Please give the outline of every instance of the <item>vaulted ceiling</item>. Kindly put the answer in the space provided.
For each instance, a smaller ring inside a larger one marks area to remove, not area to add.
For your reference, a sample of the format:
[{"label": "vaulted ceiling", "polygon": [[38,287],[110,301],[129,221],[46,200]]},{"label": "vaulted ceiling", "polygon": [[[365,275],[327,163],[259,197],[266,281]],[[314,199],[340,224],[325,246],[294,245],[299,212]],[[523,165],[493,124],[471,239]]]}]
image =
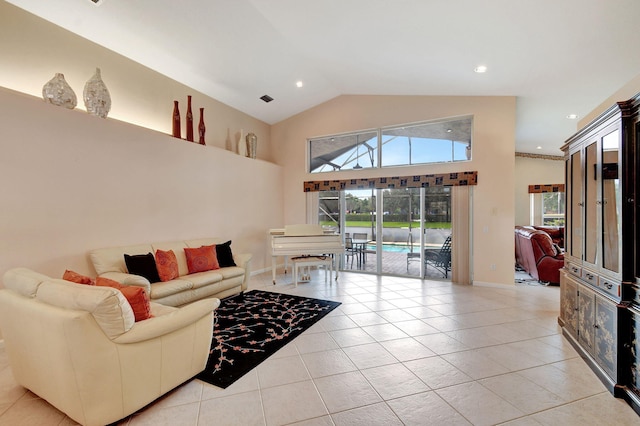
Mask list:
[{"label": "vaulted ceiling", "polygon": [[[570,114],[586,115],[627,82],[640,74],[637,25],[640,18],[640,1],[634,0],[328,0],[96,0],[38,0],[7,0],[13,4],[110,49],[261,120],[273,124],[342,94],[481,96],[515,96],[517,100],[516,151],[560,155],[559,147],[576,129],[576,121],[565,118]],[[267,104],[258,98],[266,94],[275,99]],[[485,73],[473,72],[479,64],[488,67]]]}]

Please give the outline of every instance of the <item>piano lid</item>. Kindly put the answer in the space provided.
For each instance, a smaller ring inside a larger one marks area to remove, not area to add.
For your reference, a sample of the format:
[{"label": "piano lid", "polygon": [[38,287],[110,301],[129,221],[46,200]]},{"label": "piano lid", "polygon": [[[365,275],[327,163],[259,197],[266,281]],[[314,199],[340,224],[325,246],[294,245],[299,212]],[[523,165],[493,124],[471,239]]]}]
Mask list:
[{"label": "piano lid", "polygon": [[273,237],[291,236],[296,237],[310,236],[325,235],[338,235],[335,229],[327,229],[319,225],[313,225],[304,224],[300,225],[286,225],[286,228],[275,228],[269,229],[269,234]]},{"label": "piano lid", "polygon": [[285,225],[285,229],[284,236],[302,236],[323,235],[324,231],[321,225],[311,224],[296,224],[292,225]]}]

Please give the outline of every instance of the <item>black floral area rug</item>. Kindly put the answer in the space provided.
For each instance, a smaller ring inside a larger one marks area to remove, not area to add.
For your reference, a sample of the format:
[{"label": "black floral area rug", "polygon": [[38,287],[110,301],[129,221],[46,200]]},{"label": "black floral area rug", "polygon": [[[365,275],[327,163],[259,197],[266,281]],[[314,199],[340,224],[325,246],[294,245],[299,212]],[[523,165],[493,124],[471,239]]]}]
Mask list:
[{"label": "black floral area rug", "polygon": [[209,358],[206,369],[195,377],[221,388],[226,388],[262,362],[341,304],[336,302],[257,290],[253,290],[243,294],[223,299],[216,312],[216,321]]}]

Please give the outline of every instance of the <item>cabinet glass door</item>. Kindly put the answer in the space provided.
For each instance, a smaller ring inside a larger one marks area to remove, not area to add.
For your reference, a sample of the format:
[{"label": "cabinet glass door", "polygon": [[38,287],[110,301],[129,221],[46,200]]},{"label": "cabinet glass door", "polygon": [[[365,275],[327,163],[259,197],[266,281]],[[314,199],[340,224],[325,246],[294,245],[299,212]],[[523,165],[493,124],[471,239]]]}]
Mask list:
[{"label": "cabinet glass door", "polygon": [[583,244],[582,231],[583,227],[582,218],[582,208],[583,204],[582,197],[582,175],[581,150],[571,154],[570,169],[568,172],[571,184],[567,186],[570,191],[570,201],[569,214],[571,226],[569,236],[570,240],[568,246],[568,251],[571,256],[582,261],[582,250]]},{"label": "cabinet glass door", "polygon": [[620,266],[619,256],[620,246],[620,224],[621,192],[619,174],[620,165],[619,146],[619,132],[616,130],[605,135],[602,139],[601,147],[602,163],[601,196],[600,206],[602,214],[602,249],[603,267],[610,271],[619,272]]},{"label": "cabinet glass door", "polygon": [[585,233],[584,256],[584,260],[591,264],[596,264],[597,248],[598,240],[597,221],[598,207],[599,203],[597,195],[597,172],[596,168],[597,160],[597,142],[593,142],[585,148],[585,182],[584,186],[585,190],[584,209]]}]

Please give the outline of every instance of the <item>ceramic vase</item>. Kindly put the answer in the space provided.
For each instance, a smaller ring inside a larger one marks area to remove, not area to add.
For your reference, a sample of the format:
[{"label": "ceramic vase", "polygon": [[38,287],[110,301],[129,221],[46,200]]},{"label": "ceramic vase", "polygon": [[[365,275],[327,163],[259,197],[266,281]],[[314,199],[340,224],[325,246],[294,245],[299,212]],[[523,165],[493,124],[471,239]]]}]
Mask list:
[{"label": "ceramic vase", "polygon": [[249,133],[246,137],[246,142],[247,156],[253,159],[257,158],[256,157],[257,149],[257,136],[253,133]]},{"label": "ceramic vase", "polygon": [[180,119],[179,104],[177,100],[174,100],[174,106],[172,120],[172,135],[177,138],[181,138],[181,126]]},{"label": "ceramic vase", "polygon": [[83,94],[83,98],[86,109],[88,113],[102,118],[106,118],[111,108],[111,99],[109,91],[101,78],[101,73],[99,68],[96,68],[95,74],[85,83]]},{"label": "ceramic vase", "polygon": [[204,108],[200,108],[200,116],[198,128],[199,138],[199,144],[204,145],[206,145],[205,138],[205,133],[206,129],[204,121]]},{"label": "ceramic vase", "polygon": [[56,73],[54,77],[43,86],[42,95],[45,102],[58,106],[62,106],[72,110],[77,104],[77,99],[76,95],[66,81],[62,73]]},{"label": "ceramic vase", "polygon": [[241,128],[240,132],[239,137],[237,144],[237,151],[240,156],[246,157],[247,155],[247,150],[246,143],[243,137],[243,131]]},{"label": "ceramic vase", "polygon": [[192,97],[188,96],[187,110],[186,115],[186,137],[187,141],[189,141],[193,142],[194,140],[193,116],[192,112],[191,101]]}]

